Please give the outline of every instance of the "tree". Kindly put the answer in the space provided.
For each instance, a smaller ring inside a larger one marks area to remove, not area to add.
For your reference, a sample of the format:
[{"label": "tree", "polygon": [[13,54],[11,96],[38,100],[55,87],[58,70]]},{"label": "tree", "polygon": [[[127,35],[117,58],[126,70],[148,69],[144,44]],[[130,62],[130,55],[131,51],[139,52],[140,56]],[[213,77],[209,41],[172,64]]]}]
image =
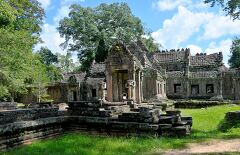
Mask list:
[{"label": "tree", "polygon": [[101,62],[105,62],[104,61],[106,58],[108,51],[105,44],[104,39],[101,39],[98,44],[97,51],[96,52],[95,59],[97,63]]},{"label": "tree", "polygon": [[204,3],[210,3],[212,8],[214,6],[215,6],[216,3],[221,5],[221,6],[225,12],[233,18],[233,20],[240,19],[240,1],[238,0],[225,0],[227,1],[223,0],[204,0]]},{"label": "tree", "polygon": [[229,60],[229,64],[231,68],[239,68],[240,66],[240,38],[236,38],[232,41],[232,45],[230,50],[231,54],[231,56]]},{"label": "tree", "polygon": [[2,29],[0,29],[0,36],[4,36],[5,37],[0,37],[0,59],[1,57],[0,65],[1,75],[4,80],[3,82],[0,82],[0,87],[3,92],[0,92],[1,96],[8,95],[14,97],[16,93],[23,93],[25,90],[25,82],[26,78],[28,78],[31,71],[32,49],[32,45],[34,41],[29,34],[24,31],[16,31],[12,32],[8,30]]},{"label": "tree", "polygon": [[[140,19],[134,16],[126,3],[115,3],[111,4],[101,4],[94,8],[85,8],[78,5],[71,5],[70,10],[69,16],[61,20],[59,24],[58,30],[61,36],[65,38],[65,41],[62,45],[63,47],[68,48],[69,51],[77,51],[78,53],[79,60],[81,64],[81,69],[85,71],[88,70],[94,59],[96,59],[96,55],[101,56],[100,60],[102,61],[102,58],[106,58],[107,52],[113,44],[113,43],[119,40],[127,44],[131,41],[135,41],[141,38],[144,33],[142,24]],[[99,49],[101,45],[104,41],[106,52]],[[102,54],[99,53],[101,50]]]},{"label": "tree", "polygon": [[0,38],[0,88],[0,98],[5,97],[11,98],[13,100],[16,95],[19,94],[26,93],[26,85],[32,83],[36,80],[34,77],[33,73],[37,72],[41,75],[46,73],[41,72],[38,70],[33,71],[32,67],[35,60],[34,54],[32,53],[32,49],[34,45],[39,41],[39,35],[41,28],[42,20],[44,16],[44,12],[39,3],[35,0],[0,0],[0,36],[5,36]]},{"label": "tree", "polygon": [[42,60],[43,63],[47,65],[53,64],[54,63],[58,63],[58,59],[57,55],[53,54],[51,50],[50,50],[46,47],[41,47],[39,51],[37,52],[40,56]]},{"label": "tree", "polygon": [[60,69],[62,73],[66,73],[70,72],[74,70],[75,66],[73,62],[73,58],[72,60],[71,55],[69,52],[65,55],[63,55],[59,53],[57,53],[58,59],[58,64],[57,64]]},{"label": "tree", "polygon": [[58,57],[55,53],[54,55],[51,50],[50,50],[46,47],[41,47],[39,51],[36,53],[39,55],[39,59],[44,65],[43,67],[47,68],[46,69],[46,73],[50,81],[50,82],[54,82],[58,81],[62,79],[62,76],[60,68],[56,67],[56,66],[58,62]]},{"label": "tree", "polygon": [[38,104],[39,103],[41,103],[43,96],[44,98],[47,94],[47,89],[46,87],[50,80],[49,76],[47,74],[47,66],[41,62],[41,57],[37,54],[35,54],[33,58],[32,65],[32,73],[30,77],[29,76],[27,84],[31,89],[31,93],[37,97]]},{"label": "tree", "polygon": [[160,44],[154,42],[154,39],[150,36],[146,37],[142,37],[141,41],[142,39],[142,41],[145,45],[149,51],[149,52],[153,53],[151,52],[155,52],[158,51],[161,46]]}]

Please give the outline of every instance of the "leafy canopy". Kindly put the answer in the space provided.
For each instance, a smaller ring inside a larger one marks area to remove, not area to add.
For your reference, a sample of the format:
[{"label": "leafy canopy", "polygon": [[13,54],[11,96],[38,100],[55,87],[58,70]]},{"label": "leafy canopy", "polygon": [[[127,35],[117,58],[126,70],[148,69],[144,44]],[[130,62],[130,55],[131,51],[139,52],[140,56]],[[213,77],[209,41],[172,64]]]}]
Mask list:
[{"label": "leafy canopy", "polygon": [[240,19],[240,0],[204,0],[204,3],[210,3],[212,8],[216,3],[221,5],[222,8],[223,6],[223,10],[228,14],[226,15],[230,15],[233,19],[233,20]]},{"label": "leafy canopy", "polygon": [[39,51],[37,53],[40,55],[41,59],[41,60],[44,64],[49,65],[54,63],[58,63],[58,59],[57,55],[53,54],[51,50],[50,50],[46,47],[41,47]]},{"label": "leafy canopy", "polygon": [[231,54],[231,56],[229,60],[229,64],[231,68],[239,68],[240,66],[240,38],[236,38],[232,41],[232,45],[230,50]]},{"label": "leafy canopy", "polygon": [[40,7],[40,3],[36,0],[0,0],[0,36],[5,36],[0,38],[0,60],[0,98],[6,97],[10,97],[13,99],[17,94],[21,94],[26,92],[26,85],[33,83],[40,79],[35,75],[37,74],[42,76],[42,79],[46,79],[45,75],[46,75],[45,71],[40,69],[42,64],[35,56],[32,52],[33,47],[39,40],[39,35],[41,31],[41,26],[44,15],[44,10]]},{"label": "leafy canopy", "polygon": [[129,7],[126,3],[115,3],[111,4],[101,4],[94,8],[86,7],[86,8],[76,4],[71,6],[69,16],[61,20],[59,24],[58,30],[61,36],[65,38],[65,41],[62,45],[63,47],[68,48],[69,51],[77,51],[79,59],[81,63],[81,69],[86,71],[90,66],[93,60],[98,56],[97,61],[102,61],[106,58],[107,52],[113,44],[115,42],[119,40],[127,44],[132,41],[135,41],[142,38],[141,37],[144,33],[143,27],[140,19],[134,16],[131,11]]}]

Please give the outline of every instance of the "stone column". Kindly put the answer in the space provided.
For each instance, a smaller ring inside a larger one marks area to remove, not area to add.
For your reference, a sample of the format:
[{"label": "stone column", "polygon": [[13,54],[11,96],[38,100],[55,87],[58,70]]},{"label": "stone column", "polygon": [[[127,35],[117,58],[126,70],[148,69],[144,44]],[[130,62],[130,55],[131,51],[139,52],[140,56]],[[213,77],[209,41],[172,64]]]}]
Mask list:
[{"label": "stone column", "polygon": [[113,101],[112,90],[112,75],[111,71],[107,71],[106,77],[107,83],[107,99],[110,103],[111,102]]},{"label": "stone column", "polygon": [[136,100],[137,98],[137,103],[140,104],[141,102],[141,79],[140,75],[141,73],[139,69],[137,72],[137,84],[136,82],[137,90],[137,97]]},{"label": "stone column", "polygon": [[98,96],[99,100],[103,100],[104,102],[105,98],[105,92],[104,94],[105,85],[106,83],[102,81],[102,82],[99,83]]},{"label": "stone column", "polygon": [[135,101],[134,96],[135,98],[134,94],[135,82],[134,80],[128,80],[127,82],[127,86],[126,86],[128,89],[128,100],[132,100]]}]

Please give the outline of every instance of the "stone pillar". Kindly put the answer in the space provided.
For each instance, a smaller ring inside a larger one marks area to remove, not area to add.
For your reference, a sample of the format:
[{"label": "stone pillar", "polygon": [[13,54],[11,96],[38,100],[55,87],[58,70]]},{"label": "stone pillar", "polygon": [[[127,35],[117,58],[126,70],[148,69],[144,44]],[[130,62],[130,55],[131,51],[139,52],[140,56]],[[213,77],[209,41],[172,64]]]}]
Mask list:
[{"label": "stone pillar", "polygon": [[[185,89],[186,91],[186,96],[188,99],[191,95],[191,88],[190,79],[189,78],[185,78],[185,86],[182,88]],[[185,87],[186,88],[184,88],[184,87]]]},{"label": "stone pillar", "polygon": [[131,99],[132,100],[135,102],[136,102],[136,92],[135,88],[136,82],[136,77],[135,62],[132,67],[132,69],[131,67],[128,71],[129,74],[128,75],[129,81],[128,79],[128,84],[127,84],[129,87],[129,83],[130,84],[132,88],[131,91],[132,96]]},{"label": "stone pillar", "polygon": [[113,102],[112,87],[112,75],[111,71],[107,71],[106,77],[107,83],[107,99],[109,102]]},{"label": "stone pillar", "polygon": [[136,92],[137,90],[136,95],[137,95],[136,98],[137,103],[140,104],[141,102],[141,79],[140,75],[141,73],[139,69],[137,72],[136,86],[136,90],[137,88]]},{"label": "stone pillar", "polygon": [[101,100],[105,101],[105,91],[104,93],[105,85],[106,83],[102,81],[102,82],[99,83],[98,96],[99,100]]},{"label": "stone pillar", "polygon": [[221,72],[218,76],[218,91],[217,98],[219,99],[223,99],[223,94],[222,96],[223,88],[223,81],[222,74]]},{"label": "stone pillar", "polygon": [[233,77],[233,81],[232,84],[233,82],[232,92],[233,96],[232,94],[232,99],[234,99],[235,101],[236,97],[236,84],[237,86],[235,77]]},{"label": "stone pillar", "polygon": [[135,86],[135,81],[133,80],[128,80],[127,83],[126,87],[128,88],[128,100],[132,100],[135,101],[135,97],[134,99],[135,96],[134,94],[135,92],[134,93],[135,88],[134,90]]},{"label": "stone pillar", "polygon": [[140,91],[141,101],[143,101],[144,100],[143,95],[143,74],[144,73],[140,72]]}]

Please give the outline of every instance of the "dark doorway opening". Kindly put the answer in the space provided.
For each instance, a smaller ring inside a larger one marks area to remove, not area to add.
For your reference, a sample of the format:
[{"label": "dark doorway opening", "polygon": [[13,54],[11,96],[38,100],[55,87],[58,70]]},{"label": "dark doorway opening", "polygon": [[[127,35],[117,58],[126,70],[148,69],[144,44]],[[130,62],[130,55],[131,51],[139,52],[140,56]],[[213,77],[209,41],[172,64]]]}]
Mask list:
[{"label": "dark doorway opening", "polygon": [[73,101],[77,101],[77,92],[75,91],[73,91]]},{"label": "dark doorway opening", "polygon": [[206,94],[210,94],[214,93],[214,85],[212,84],[207,84],[206,87]]},{"label": "dark doorway opening", "polygon": [[199,94],[199,85],[191,85],[191,94],[194,95],[194,96]]},{"label": "dark doorway opening", "polygon": [[174,93],[180,93],[181,91],[181,84],[174,84]]},{"label": "dark doorway opening", "polygon": [[97,93],[96,89],[92,89],[92,97],[97,97]]}]

